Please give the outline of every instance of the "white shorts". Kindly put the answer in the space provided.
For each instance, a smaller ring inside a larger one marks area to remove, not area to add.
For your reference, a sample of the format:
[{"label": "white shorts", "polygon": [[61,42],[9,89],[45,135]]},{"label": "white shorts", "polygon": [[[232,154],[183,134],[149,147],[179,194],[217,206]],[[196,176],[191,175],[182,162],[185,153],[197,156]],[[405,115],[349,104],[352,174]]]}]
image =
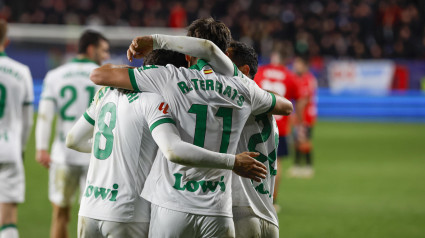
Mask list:
[{"label": "white shorts", "polygon": [[233,207],[233,218],[235,226],[236,234],[236,238],[279,238],[279,229],[277,226],[270,222],[255,215],[255,214],[251,207]]},{"label": "white shorts", "polygon": [[151,215],[151,219],[149,237],[152,238],[162,238],[197,237],[201,238],[208,237],[222,237],[231,238],[235,237],[235,232],[232,218],[221,216],[213,216],[199,215],[176,211],[165,208],[152,204]]},{"label": "white shorts", "polygon": [[149,222],[128,222],[130,223],[118,222],[106,221],[94,219],[82,216],[79,216],[78,223],[78,238],[147,238],[149,231]]},{"label": "white shorts", "polygon": [[25,192],[25,180],[23,164],[19,162],[7,162],[5,163],[0,163],[0,203],[20,203],[24,202]]},{"label": "white shorts", "polygon": [[84,191],[86,180],[88,166],[83,166],[67,165],[52,163],[51,162],[49,172],[49,200],[56,205],[60,207],[68,207],[74,202],[75,198],[78,188],[80,189],[80,198]]}]

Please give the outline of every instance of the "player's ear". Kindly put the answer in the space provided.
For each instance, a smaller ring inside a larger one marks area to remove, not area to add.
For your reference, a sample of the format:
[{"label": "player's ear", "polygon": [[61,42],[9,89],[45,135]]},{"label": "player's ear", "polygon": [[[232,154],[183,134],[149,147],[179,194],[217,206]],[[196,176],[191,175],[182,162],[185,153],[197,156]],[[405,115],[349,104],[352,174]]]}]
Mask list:
[{"label": "player's ear", "polygon": [[189,68],[190,66],[191,60],[191,56],[189,55],[185,55],[185,58],[188,63]]},{"label": "player's ear", "polygon": [[250,68],[249,66],[245,64],[246,65],[243,65],[237,68],[242,72],[242,73],[248,77],[250,77],[249,72],[250,72]]},{"label": "player's ear", "polygon": [[92,44],[88,46],[86,50],[86,53],[89,58],[92,58],[95,54],[95,45]]}]

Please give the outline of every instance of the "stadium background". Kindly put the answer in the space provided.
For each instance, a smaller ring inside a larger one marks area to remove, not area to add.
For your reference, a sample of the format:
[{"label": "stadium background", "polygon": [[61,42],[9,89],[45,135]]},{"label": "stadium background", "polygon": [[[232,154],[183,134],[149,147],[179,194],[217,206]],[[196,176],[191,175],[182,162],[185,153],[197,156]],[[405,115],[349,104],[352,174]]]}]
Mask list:
[{"label": "stadium background", "polygon": [[[111,40],[111,63],[128,63],[124,56],[126,48],[133,36],[157,33],[185,35],[184,27],[196,18],[212,16],[225,22],[231,30],[234,38],[254,46],[259,56],[260,64],[268,63],[272,47],[277,45],[286,50],[289,68],[294,54],[308,55],[312,72],[316,75],[320,88],[318,94],[319,121],[314,132],[316,176],[308,180],[283,178],[278,199],[281,237],[425,237],[425,184],[425,158],[424,154],[425,114],[425,1],[371,0],[316,1],[297,0],[278,1],[242,0],[179,1],[129,0],[124,1],[74,0],[0,1],[0,17],[10,21],[9,35],[11,42],[6,51],[9,56],[28,65],[33,74],[37,107],[43,79],[47,71],[59,65],[74,56],[76,40],[83,29],[90,28],[99,30]],[[26,201],[19,209],[19,227],[22,237],[47,237],[49,232],[51,208],[47,198],[47,171],[35,162],[34,134],[32,134],[25,157],[27,189]],[[388,80],[364,87],[354,87],[350,80],[373,79],[379,76]],[[76,237],[76,225],[78,205],[74,206],[70,230],[72,237]],[[387,76],[380,67],[382,62],[392,69]],[[335,66],[334,62],[349,64],[349,69]],[[334,87],[337,80],[346,82],[343,88]],[[352,77],[351,67],[358,67],[356,79]],[[284,167],[289,168],[292,162],[286,159]],[[363,65],[373,65],[373,71]]]}]

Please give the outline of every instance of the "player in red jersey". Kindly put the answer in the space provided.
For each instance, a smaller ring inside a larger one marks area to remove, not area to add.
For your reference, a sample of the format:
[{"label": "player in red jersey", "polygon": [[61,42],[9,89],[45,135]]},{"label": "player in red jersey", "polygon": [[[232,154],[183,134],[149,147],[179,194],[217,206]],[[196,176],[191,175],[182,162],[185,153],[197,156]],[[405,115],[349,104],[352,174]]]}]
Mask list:
[{"label": "player in red jersey", "polygon": [[[315,123],[317,115],[316,95],[317,87],[317,81],[313,74],[309,71],[308,64],[308,60],[302,57],[296,57],[294,61],[294,69],[298,83],[302,92],[302,94],[306,96],[306,105],[302,113],[302,121],[295,119],[295,166],[290,170],[290,174],[295,177],[300,177],[309,178],[313,176],[314,172],[312,166],[312,142],[311,144],[312,129]],[[302,160],[305,159],[305,166],[302,166]]]},{"label": "player in red jersey", "polygon": [[[283,57],[280,51],[274,51],[271,55],[271,64],[260,66],[254,80],[260,87],[266,90],[272,91],[294,102],[296,110],[296,116],[301,121],[302,115],[300,112],[304,111],[305,101],[305,91],[300,89],[300,88],[295,75],[283,65]],[[278,159],[280,160],[289,155],[288,140],[290,132],[290,118],[286,116],[275,116],[279,131]],[[273,197],[275,202],[278,192],[278,187],[281,175],[282,166],[279,160],[277,172],[275,188]]]}]

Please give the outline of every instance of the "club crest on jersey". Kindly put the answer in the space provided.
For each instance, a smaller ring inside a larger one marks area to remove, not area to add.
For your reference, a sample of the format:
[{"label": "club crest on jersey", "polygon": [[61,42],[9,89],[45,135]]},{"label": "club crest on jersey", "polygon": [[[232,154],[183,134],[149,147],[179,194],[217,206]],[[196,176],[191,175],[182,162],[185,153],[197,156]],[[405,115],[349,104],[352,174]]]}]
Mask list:
[{"label": "club crest on jersey", "polygon": [[118,194],[118,184],[113,184],[113,189],[107,189],[103,187],[101,187],[90,185],[87,186],[85,191],[84,196],[88,198],[90,197],[94,197],[96,199],[100,198],[103,200],[107,199],[107,200],[115,202]]},{"label": "club crest on jersey", "polygon": [[223,183],[224,177],[222,175],[220,181],[206,181],[202,180],[200,181],[190,180],[185,184],[184,185],[182,179],[183,175],[179,173],[175,173],[174,175],[175,179],[175,183],[173,187],[174,188],[178,190],[184,191],[195,192],[199,190],[200,187],[204,193],[208,192],[209,191],[213,192],[217,189],[218,185],[220,187],[220,191],[224,192],[226,188],[224,181]]}]

